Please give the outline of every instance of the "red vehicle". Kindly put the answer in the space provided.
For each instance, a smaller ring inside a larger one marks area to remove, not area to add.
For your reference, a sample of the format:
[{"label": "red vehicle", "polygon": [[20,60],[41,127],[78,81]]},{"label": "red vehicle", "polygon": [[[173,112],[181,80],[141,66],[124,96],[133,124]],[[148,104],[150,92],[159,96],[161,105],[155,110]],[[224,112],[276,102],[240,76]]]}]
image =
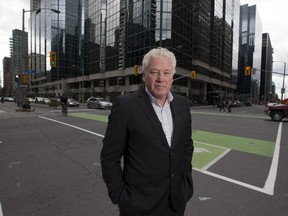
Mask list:
[{"label": "red vehicle", "polygon": [[281,104],[269,103],[271,104],[267,104],[264,113],[265,111],[265,114],[269,115],[273,121],[281,121],[285,118],[288,118],[288,104]]}]

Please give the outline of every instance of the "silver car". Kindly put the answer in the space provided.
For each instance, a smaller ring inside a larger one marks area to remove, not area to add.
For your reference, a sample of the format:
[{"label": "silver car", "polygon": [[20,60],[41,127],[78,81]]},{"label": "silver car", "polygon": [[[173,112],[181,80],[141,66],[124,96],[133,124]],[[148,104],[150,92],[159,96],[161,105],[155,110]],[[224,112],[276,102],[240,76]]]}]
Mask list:
[{"label": "silver car", "polygon": [[112,107],[112,103],[109,101],[103,98],[94,97],[90,97],[87,101],[87,108],[92,109],[90,108],[103,109],[111,109]]}]

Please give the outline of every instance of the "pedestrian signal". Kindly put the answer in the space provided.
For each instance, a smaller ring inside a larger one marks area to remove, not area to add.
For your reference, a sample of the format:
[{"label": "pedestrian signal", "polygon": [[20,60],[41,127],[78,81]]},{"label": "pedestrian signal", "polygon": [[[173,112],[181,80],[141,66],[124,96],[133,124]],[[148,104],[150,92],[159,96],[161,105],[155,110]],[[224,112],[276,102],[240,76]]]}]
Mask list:
[{"label": "pedestrian signal", "polygon": [[15,76],[15,80],[14,78],[15,82],[19,83],[20,81],[20,76],[21,75],[17,74]]}]

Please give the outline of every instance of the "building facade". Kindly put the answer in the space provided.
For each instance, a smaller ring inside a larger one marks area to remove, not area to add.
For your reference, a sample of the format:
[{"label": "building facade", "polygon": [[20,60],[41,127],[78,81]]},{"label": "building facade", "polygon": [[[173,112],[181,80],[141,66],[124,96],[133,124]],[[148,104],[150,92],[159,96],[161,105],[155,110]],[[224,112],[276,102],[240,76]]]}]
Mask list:
[{"label": "building facade", "polygon": [[265,32],[262,36],[262,50],[261,69],[260,89],[260,100],[264,103],[270,101],[272,101],[272,78],[273,58],[273,50],[269,34]]},{"label": "building facade", "polygon": [[[240,46],[238,71],[237,92],[238,94],[253,102],[259,101],[260,90],[259,92],[260,82],[261,58],[262,38],[262,26],[260,18],[257,10],[256,5],[250,6],[247,4],[240,6],[240,39],[239,46]],[[251,69],[250,74],[245,74],[245,67],[249,65]]]},{"label": "building facade", "polygon": [[[69,0],[63,1],[55,0],[49,1],[41,0],[41,8],[51,8],[59,10],[61,14],[54,14],[50,11],[42,12],[38,15],[34,13],[31,17],[33,25],[31,30],[36,42],[32,39],[30,52],[32,56],[46,55],[48,60],[50,51],[57,51],[57,67],[50,67],[47,61],[41,68],[36,70],[36,66],[32,67],[36,71],[35,78],[32,82],[33,94],[47,94],[56,95],[65,93],[79,99],[82,97],[86,99],[92,95],[108,96],[111,100],[116,95],[136,91],[142,84],[141,73],[134,75],[134,68],[137,64],[140,73],[143,55],[151,49],[159,46],[167,48],[175,53],[177,60],[177,67],[174,84],[173,91],[186,96],[190,99],[202,103],[215,103],[215,98],[232,96],[237,85],[232,80],[232,74],[237,74],[236,66],[238,61],[237,54],[237,32],[239,24],[239,1],[233,0],[198,1],[184,0],[179,1],[165,0],[89,0],[76,1]],[[197,77],[191,78],[191,71],[196,71]],[[45,46],[46,51],[42,51]]]},{"label": "building facade", "polygon": [[[16,74],[22,74],[29,68],[28,65],[29,61],[28,54],[28,33],[24,31],[24,35],[22,30],[14,29],[12,32],[12,36],[10,39],[10,50],[12,71],[12,75],[14,78]],[[13,78],[13,89],[15,90],[17,87],[17,83],[16,83]],[[23,53],[22,51],[22,46],[24,49]],[[25,44],[22,44],[22,40],[24,40],[23,43]]]},{"label": "building facade", "polygon": [[12,69],[11,58],[7,57],[4,57],[3,60],[3,75],[4,81],[3,79],[4,87],[4,95],[6,96],[10,96],[10,97],[14,95],[13,82],[13,76]]}]

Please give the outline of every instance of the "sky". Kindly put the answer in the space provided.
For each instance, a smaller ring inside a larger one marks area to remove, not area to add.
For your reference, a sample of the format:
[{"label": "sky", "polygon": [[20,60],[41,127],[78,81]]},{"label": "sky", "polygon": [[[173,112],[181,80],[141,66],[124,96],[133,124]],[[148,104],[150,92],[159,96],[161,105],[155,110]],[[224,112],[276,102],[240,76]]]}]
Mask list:
[{"label": "sky", "polygon": [[[262,29],[263,33],[269,33],[272,45],[274,49],[274,53],[273,55],[274,61],[284,61],[282,62],[275,62],[274,64],[273,71],[283,73],[284,71],[284,62],[288,63],[288,26],[287,22],[288,18],[288,0],[240,0],[241,5],[246,4],[250,6],[255,5],[259,14],[262,24]],[[0,23],[0,70],[0,78],[2,82],[2,75],[3,67],[2,63],[4,57],[10,57],[10,52],[9,39],[12,35],[12,29],[18,29],[22,30],[22,9],[29,10],[30,8],[30,0],[10,0],[5,2],[5,4],[1,4],[0,11],[1,16]],[[273,81],[275,82],[278,95],[280,96],[280,90],[282,86],[283,80],[283,75],[273,75]],[[25,22],[26,32],[28,25],[28,19],[29,13],[25,13],[26,18]],[[286,97],[288,97],[288,76],[286,76],[285,83],[286,88],[287,86]],[[286,70],[286,74],[288,74],[287,69]]]}]

